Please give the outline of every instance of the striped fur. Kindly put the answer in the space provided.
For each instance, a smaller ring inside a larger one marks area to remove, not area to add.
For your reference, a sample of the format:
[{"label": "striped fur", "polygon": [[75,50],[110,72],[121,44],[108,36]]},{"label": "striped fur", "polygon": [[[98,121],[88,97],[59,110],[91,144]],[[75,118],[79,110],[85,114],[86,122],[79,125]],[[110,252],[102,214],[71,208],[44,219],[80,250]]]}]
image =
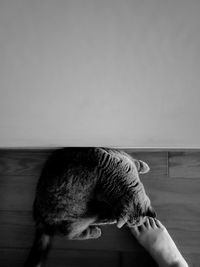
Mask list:
[{"label": "striped fur", "polygon": [[[45,254],[49,249],[46,236],[51,237],[56,234],[63,235],[70,239],[86,239],[97,238],[101,235],[101,231],[98,225],[117,222],[117,227],[122,227],[125,223],[129,226],[142,223],[146,215],[156,216],[151,207],[150,201],[139,178],[139,173],[144,173],[149,171],[149,167],[146,163],[134,159],[129,155],[124,152],[118,150],[107,148],[67,148],[55,151],[47,161],[43,169],[37,186],[34,204],[34,219],[36,223],[36,239],[39,232],[40,234],[34,244],[28,259],[26,266],[38,266],[42,266],[42,260],[46,258]],[[35,249],[38,241],[40,245],[40,249]],[[33,251],[39,251],[40,256]],[[41,252],[42,248],[46,251],[45,253]],[[29,262],[35,262],[33,265]]]}]

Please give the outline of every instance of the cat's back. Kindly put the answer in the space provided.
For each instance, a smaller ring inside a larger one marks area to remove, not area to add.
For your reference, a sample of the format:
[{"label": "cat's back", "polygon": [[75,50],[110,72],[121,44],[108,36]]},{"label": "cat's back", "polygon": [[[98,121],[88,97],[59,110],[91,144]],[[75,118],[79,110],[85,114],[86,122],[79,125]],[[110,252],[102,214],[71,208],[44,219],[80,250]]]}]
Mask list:
[{"label": "cat's back", "polygon": [[[39,195],[47,195],[50,191],[52,193],[48,195],[53,195],[53,193],[55,197],[57,192],[61,193],[66,195],[79,193],[79,191],[85,192],[85,190],[90,190],[94,188],[100,176],[102,176],[102,170],[108,170],[113,167],[116,168],[118,165],[121,170],[123,164],[117,165],[116,162],[121,162],[126,159],[128,155],[121,151],[115,149],[96,147],[71,147],[69,148],[65,148],[54,151],[47,161],[43,168],[37,187],[37,191]],[[115,162],[115,164],[111,163]]]},{"label": "cat's back", "polygon": [[97,163],[97,159],[95,155],[95,150],[92,148],[65,148],[54,151],[45,164],[42,171],[37,185],[35,201],[35,207],[36,213],[41,215],[46,222],[51,222],[65,218],[81,216],[87,209],[87,202],[91,197],[95,187],[97,178],[96,171]]},{"label": "cat's back", "polygon": [[71,147],[69,148],[65,148],[54,151],[45,164],[41,174],[42,177],[47,176],[53,176],[58,175],[66,171],[71,168],[79,168],[77,167],[88,169],[88,171],[93,170],[97,167],[100,167],[107,163],[108,163],[112,160],[116,159],[120,160],[125,159],[129,156],[124,152],[116,149],[96,147]]},{"label": "cat's back", "polygon": [[[122,152],[114,149],[104,148],[67,148],[56,150],[49,158],[44,166],[37,186],[35,202],[35,208],[42,216],[46,220],[50,221],[54,220],[61,220],[66,217],[76,217],[80,216],[86,212],[88,207],[87,206],[88,201],[94,198],[96,193],[95,190],[98,184],[110,169],[115,170],[119,165],[115,162],[122,162],[127,156]],[[120,171],[123,168],[119,167]]]},{"label": "cat's back", "polygon": [[61,184],[67,186],[68,183],[71,188],[79,183],[83,185],[85,183],[90,181],[88,180],[94,178],[96,174],[96,169],[98,165],[98,154],[95,148],[86,148],[88,147],[80,148],[72,147],[70,148],[65,148],[54,151],[48,159],[44,165],[39,179],[37,187],[40,191],[43,187],[45,191],[50,187],[54,187],[58,188]]}]

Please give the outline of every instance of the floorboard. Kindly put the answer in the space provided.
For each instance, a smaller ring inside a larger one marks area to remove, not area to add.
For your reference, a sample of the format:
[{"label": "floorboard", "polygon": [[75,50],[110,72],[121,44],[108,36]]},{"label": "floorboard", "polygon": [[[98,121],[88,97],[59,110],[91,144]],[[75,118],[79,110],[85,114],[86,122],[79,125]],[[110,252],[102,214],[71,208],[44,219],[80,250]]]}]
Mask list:
[{"label": "floorboard", "polygon": [[170,152],[169,155],[169,177],[174,178],[180,178],[178,177],[185,178],[195,178],[200,179],[200,152],[198,151],[183,151],[179,152]]},{"label": "floorboard", "polygon": [[122,262],[121,266],[124,267],[145,267],[143,266],[150,267],[158,267],[158,266],[151,256],[146,252],[144,251],[138,253],[124,252],[123,252],[121,256],[122,258],[121,262]]},{"label": "floorboard", "polygon": [[[199,267],[200,257],[200,193],[200,150],[191,151],[185,150],[177,151],[143,151],[131,149],[125,149],[135,158],[140,159],[148,163],[151,169],[149,173],[141,176],[141,179],[156,211],[158,217],[168,229],[179,248],[189,263],[190,267]],[[4,150],[0,149],[0,258],[0,267],[22,266],[24,260],[32,243],[34,235],[34,224],[31,213],[36,185],[43,165],[52,150],[44,149],[40,149]],[[113,226],[102,226],[102,237],[97,240],[79,241],[69,241],[62,237],[56,237],[53,245],[53,249],[50,255],[47,266],[72,266],[76,267],[87,266],[117,266],[121,267],[132,266],[143,267],[145,266],[152,267],[156,266],[154,262],[132,236],[126,227],[120,230]]]},{"label": "floorboard", "polygon": [[[136,241],[132,236],[126,227],[120,230],[114,225],[111,226],[102,226],[102,235],[99,239],[95,240],[77,241],[70,241],[63,237],[55,237],[53,247],[57,249],[71,249],[88,250],[86,249],[95,250],[121,251],[141,251],[141,248]],[[32,220],[31,212],[13,211],[0,211],[0,237],[1,235],[0,243],[0,247],[30,248],[34,237],[34,224]]]},{"label": "floorboard", "polygon": [[0,175],[13,175],[11,176],[18,175],[16,176],[23,175],[32,175],[37,176],[40,174],[42,167],[46,160],[49,155],[51,154],[52,150],[50,149],[43,150],[37,149],[28,149],[6,150],[0,149]]},{"label": "floorboard", "polygon": [[[71,250],[60,250],[52,249],[47,259],[46,266],[51,267],[95,267],[93,266],[99,267],[103,267],[107,266],[112,267],[120,267],[119,252],[95,251],[86,250],[88,251]],[[20,249],[0,248],[0,261],[1,267],[22,267],[28,254],[28,249]]]},{"label": "floorboard", "polygon": [[0,175],[0,210],[23,210],[21,211],[31,210],[34,199],[34,196],[38,177],[32,176],[10,176]]},{"label": "floorboard", "polygon": [[139,151],[132,149],[126,149],[125,151],[130,154],[133,158],[139,159],[145,162],[149,165],[150,169],[150,172],[147,174],[141,176],[147,177],[151,176],[150,175],[154,177],[156,176],[161,177],[166,177],[168,174],[168,152],[166,151],[147,151],[145,152]]}]

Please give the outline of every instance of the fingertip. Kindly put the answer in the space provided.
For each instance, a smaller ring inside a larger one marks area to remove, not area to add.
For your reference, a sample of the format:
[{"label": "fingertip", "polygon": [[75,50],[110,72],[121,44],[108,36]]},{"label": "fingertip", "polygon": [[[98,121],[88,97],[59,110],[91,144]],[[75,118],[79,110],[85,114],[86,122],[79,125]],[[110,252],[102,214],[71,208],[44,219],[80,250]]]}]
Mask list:
[{"label": "fingertip", "polygon": [[117,228],[119,229],[124,225],[122,225],[119,223],[117,223]]},{"label": "fingertip", "polygon": [[148,230],[150,227],[149,217],[147,217],[144,223],[144,225]]},{"label": "fingertip", "polygon": [[117,223],[117,226],[119,229],[127,222],[127,218],[120,218]]},{"label": "fingertip", "polygon": [[164,226],[158,219],[154,219],[157,227],[162,228],[164,228]]},{"label": "fingertip", "polygon": [[152,228],[156,228],[156,224],[154,219],[150,217],[149,218],[150,225]]}]

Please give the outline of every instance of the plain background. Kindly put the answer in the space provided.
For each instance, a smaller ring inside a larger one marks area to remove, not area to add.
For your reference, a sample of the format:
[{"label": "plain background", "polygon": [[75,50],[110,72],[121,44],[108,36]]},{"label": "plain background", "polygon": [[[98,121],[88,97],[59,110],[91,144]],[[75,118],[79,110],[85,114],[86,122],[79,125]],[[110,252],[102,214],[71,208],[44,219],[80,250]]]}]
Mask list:
[{"label": "plain background", "polygon": [[29,146],[107,146],[153,148],[178,147],[200,147],[200,124],[199,120],[200,108],[200,1],[172,0],[174,1],[146,0],[131,1],[125,0],[69,0],[65,1],[37,0],[0,0],[0,147]]}]

